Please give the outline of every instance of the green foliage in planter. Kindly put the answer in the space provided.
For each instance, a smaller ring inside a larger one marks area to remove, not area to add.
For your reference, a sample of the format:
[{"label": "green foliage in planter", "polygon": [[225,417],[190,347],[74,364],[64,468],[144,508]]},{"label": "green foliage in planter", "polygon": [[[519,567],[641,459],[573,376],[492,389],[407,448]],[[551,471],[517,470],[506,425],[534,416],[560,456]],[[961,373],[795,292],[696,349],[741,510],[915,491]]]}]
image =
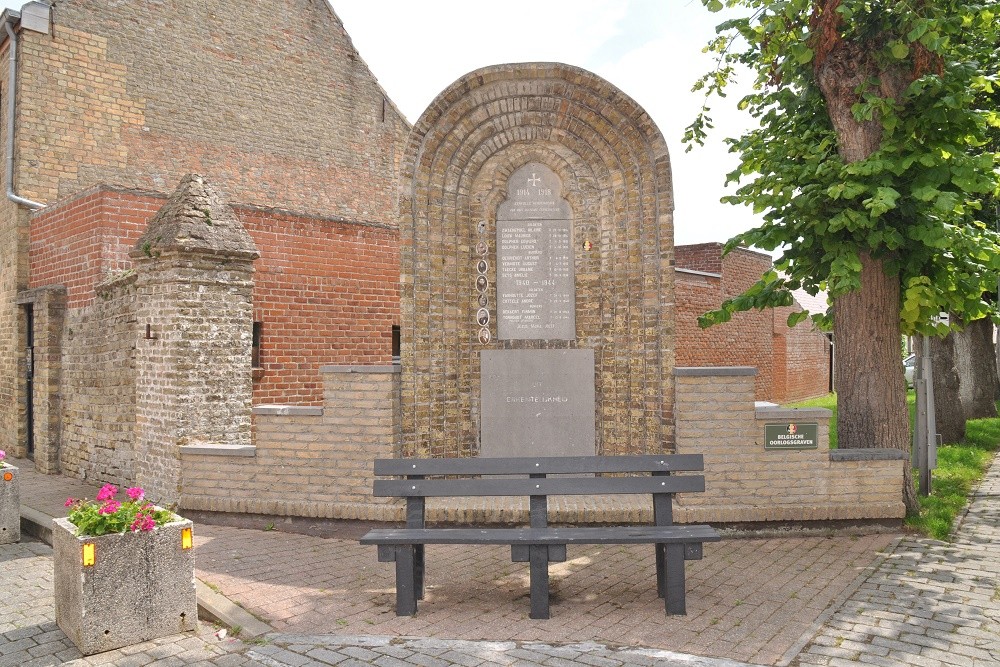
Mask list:
[{"label": "green foliage in planter", "polygon": [[156,506],[144,500],[144,490],[138,487],[126,488],[127,499],[122,501],[117,500],[118,488],[107,483],[98,493],[95,501],[69,498],[64,505],[71,508],[68,518],[71,523],[77,527],[76,536],[99,536],[112,533],[139,532],[150,532],[156,527],[176,520],[177,516],[170,511]]}]

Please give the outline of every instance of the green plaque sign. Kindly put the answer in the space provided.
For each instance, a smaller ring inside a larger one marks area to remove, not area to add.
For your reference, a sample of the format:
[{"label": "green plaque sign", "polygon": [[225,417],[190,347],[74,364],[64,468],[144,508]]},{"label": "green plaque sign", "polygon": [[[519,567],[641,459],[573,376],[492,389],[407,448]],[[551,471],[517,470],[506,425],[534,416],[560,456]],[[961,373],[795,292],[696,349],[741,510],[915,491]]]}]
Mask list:
[{"label": "green plaque sign", "polygon": [[794,450],[817,449],[818,445],[818,423],[783,423],[779,424],[765,424],[765,450]]}]

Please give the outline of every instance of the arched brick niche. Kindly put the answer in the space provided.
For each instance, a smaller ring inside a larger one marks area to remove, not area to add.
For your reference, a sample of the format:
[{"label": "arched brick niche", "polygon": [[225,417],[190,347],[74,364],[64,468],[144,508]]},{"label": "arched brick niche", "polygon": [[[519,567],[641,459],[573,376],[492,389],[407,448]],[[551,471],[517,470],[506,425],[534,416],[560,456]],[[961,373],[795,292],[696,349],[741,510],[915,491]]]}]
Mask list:
[{"label": "arched brick niche", "polygon": [[[594,355],[596,453],[605,454],[652,453],[673,449],[674,288],[673,283],[673,203],[669,154],[664,139],[646,111],[613,85],[588,71],[562,64],[534,63],[491,66],[465,75],[438,96],[415,124],[403,159],[400,202],[402,354],[402,447],[407,455],[459,456],[478,455],[480,439],[480,352],[501,349],[590,349]],[[497,215],[500,204],[509,198],[510,176],[532,162],[546,166],[561,182],[562,197],[571,209],[571,256],[575,293],[575,337],[568,340],[497,340]],[[478,260],[486,259],[487,301],[489,341],[483,344],[477,314],[482,306],[476,283]]]}]

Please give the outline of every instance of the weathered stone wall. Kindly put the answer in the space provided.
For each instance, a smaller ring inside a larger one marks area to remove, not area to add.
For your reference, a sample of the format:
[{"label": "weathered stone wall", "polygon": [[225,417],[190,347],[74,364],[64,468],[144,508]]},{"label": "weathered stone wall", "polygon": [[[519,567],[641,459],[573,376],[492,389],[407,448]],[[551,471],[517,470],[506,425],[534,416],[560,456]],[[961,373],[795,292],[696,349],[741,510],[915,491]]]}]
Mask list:
[{"label": "weathered stone wall", "polygon": [[135,408],[135,351],[139,333],[136,317],[135,274],[123,273],[98,286],[94,291],[95,297],[89,306],[68,310],[63,324],[62,341],[60,466],[63,474],[97,483],[134,484]]},{"label": "weathered stone wall", "polygon": [[[673,207],[668,149],[653,121],[634,101],[598,76],[564,64],[536,63],[487,67],[464,76],[437,97],[413,128],[401,171],[405,183],[400,204],[403,446],[405,452],[454,457],[478,453],[479,351],[499,349],[594,349],[595,357],[597,452],[603,454],[645,453],[673,448]],[[529,163],[542,163],[558,176],[573,215],[571,244],[575,278],[576,340],[497,341],[496,322],[496,216],[512,173]],[[491,342],[483,345],[478,338],[475,246],[479,240],[489,241],[486,255]]]},{"label": "weathered stone wall", "polygon": [[182,452],[183,486],[181,505],[184,509],[332,518],[379,520],[398,520],[401,514],[398,502],[371,498],[373,459],[398,457],[398,366],[329,366],[322,369],[325,391],[325,407],[259,406],[254,410],[255,447],[244,451],[183,448]]},{"label": "weathered stone wall", "polygon": [[180,0],[110,3],[105,0],[61,0],[53,9],[52,34],[23,33],[17,167],[24,196],[48,203],[99,184],[169,192],[185,173],[197,171],[218,187],[229,201],[370,221],[393,222],[397,153],[409,128],[355,50],[339,19],[324,1],[296,0],[259,2]]},{"label": "weathered stone wall", "polygon": [[[674,519],[686,523],[717,522],[757,522],[882,519],[900,519],[906,514],[902,499],[902,474],[908,460],[904,453],[893,450],[828,450],[830,410],[814,409],[753,408],[753,368],[677,368],[677,453],[703,453],[705,464],[706,492],[678,495]],[[764,424],[795,421],[819,423],[818,449],[798,451],[764,449]]]}]

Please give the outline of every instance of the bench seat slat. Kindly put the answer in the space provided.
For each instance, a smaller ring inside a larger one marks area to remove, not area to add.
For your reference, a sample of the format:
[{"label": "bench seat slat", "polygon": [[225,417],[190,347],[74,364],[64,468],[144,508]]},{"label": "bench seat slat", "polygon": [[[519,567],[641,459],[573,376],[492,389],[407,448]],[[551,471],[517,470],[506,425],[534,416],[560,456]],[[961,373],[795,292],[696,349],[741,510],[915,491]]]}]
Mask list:
[{"label": "bench seat slat", "polygon": [[672,475],[651,477],[546,478],[542,479],[503,479],[499,478],[465,479],[375,480],[373,487],[374,496],[417,497],[436,497],[568,495],[639,494],[698,492],[705,490],[704,476],[698,475]]},{"label": "bench seat slat", "polygon": [[375,459],[374,474],[378,476],[430,475],[489,475],[606,473],[647,472],[700,471],[704,469],[702,454],[663,455],[555,457],[475,458],[395,459]]},{"label": "bench seat slat", "polygon": [[720,536],[710,525],[674,525],[670,526],[550,527],[542,529],[522,528],[501,528],[479,529],[475,528],[373,529],[360,540],[361,544],[486,544],[495,545],[518,544],[633,544],[707,542],[720,541]]}]

